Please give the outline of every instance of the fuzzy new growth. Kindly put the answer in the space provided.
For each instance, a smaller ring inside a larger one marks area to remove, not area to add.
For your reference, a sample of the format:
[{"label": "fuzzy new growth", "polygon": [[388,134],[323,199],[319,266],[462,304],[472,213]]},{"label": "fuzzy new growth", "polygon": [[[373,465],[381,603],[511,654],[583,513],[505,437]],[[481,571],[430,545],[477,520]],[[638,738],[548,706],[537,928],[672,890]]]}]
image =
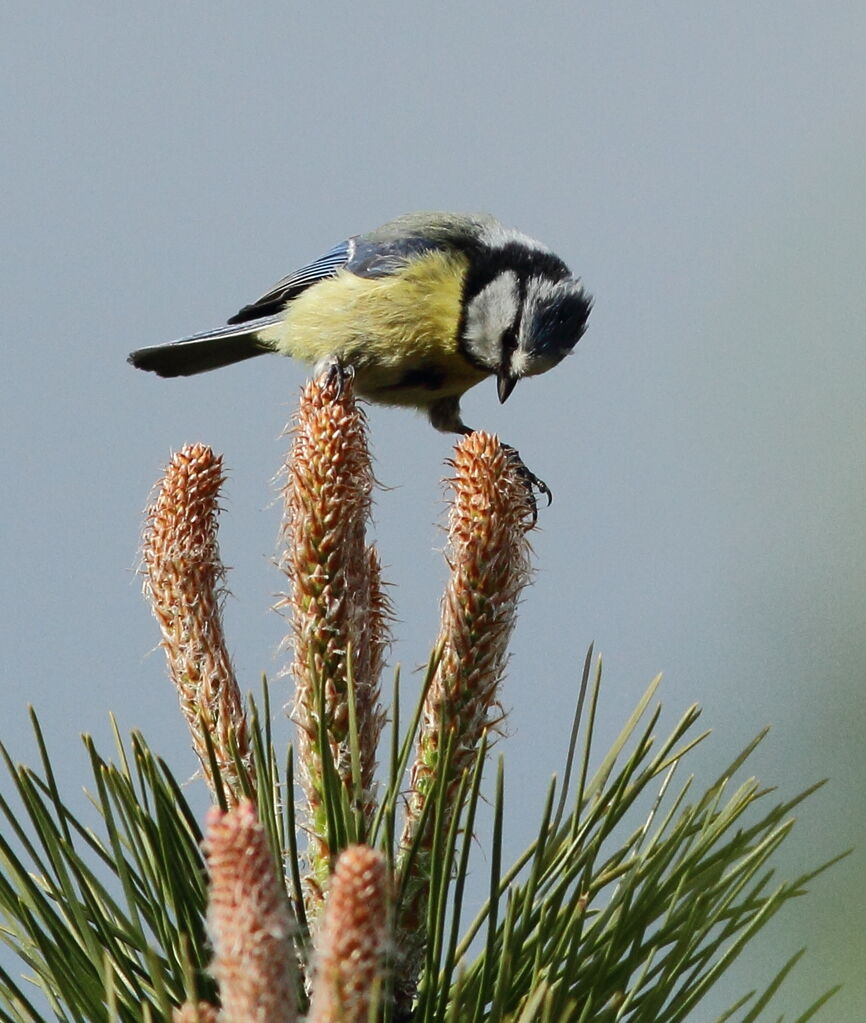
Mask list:
[{"label": "fuzzy new growth", "polygon": [[327,878],[330,854],[322,796],[323,776],[323,731],[340,781],[348,793],[353,790],[349,727],[348,674],[353,678],[359,741],[361,808],[367,818],[373,813],[376,752],[385,717],[379,702],[379,677],[388,641],[389,604],[382,593],[378,555],[365,539],[374,482],[367,446],[365,418],[354,402],[351,378],[331,373],[305,385],[293,432],[293,442],[285,470],[282,568],[290,581],[290,591],[279,606],[288,608],[293,626],[288,640],[294,651],[293,670],[296,683],[293,717],[299,727],[298,760],[307,808],[313,893]]},{"label": "fuzzy new growth", "polygon": [[173,456],[157,486],[155,500],[148,509],[143,541],[144,590],[160,628],[170,676],[176,687],[195,749],[210,787],[214,788],[207,743],[211,746],[229,801],[236,801],[242,789],[237,775],[235,751],[244,765],[249,763],[249,740],[242,700],[224,637],[221,612],[225,571],[219,556],[217,540],[218,496],[224,479],[221,458],[203,444],[186,445]]},{"label": "fuzzy new growth", "polygon": [[455,449],[452,503],[449,518],[447,556],[451,571],[442,603],[440,631],[436,646],[442,653],[424,708],[412,780],[408,817],[404,837],[409,840],[440,766],[440,737],[453,738],[453,757],[447,766],[450,791],[456,787],[463,772],[471,766],[484,731],[495,728],[502,716],[497,694],[507,661],[507,647],[515,622],[519,597],[530,576],[530,550],[525,527],[532,517],[531,497],[517,467],[494,436],[477,431],[464,439]]},{"label": "fuzzy new growth", "polygon": [[314,980],[308,1023],[368,1023],[372,1005],[381,987],[383,954],[386,944],[388,887],[386,862],[382,854],[368,847],[357,845],[346,848],[338,858],[331,881],[323,923],[318,939],[318,958]]},{"label": "fuzzy new growth", "polygon": [[291,938],[294,926],[282,880],[278,878],[265,832],[250,801],[244,800],[232,811],[225,813],[214,807],[209,813],[205,848],[210,876],[208,923],[215,954],[211,970],[219,985],[223,1023],[293,1023],[297,1019],[296,1003],[297,998],[294,952]]},{"label": "fuzzy new growth", "polygon": [[[465,437],[456,448],[446,554],[451,571],[443,599],[437,648],[442,654],[424,705],[401,844],[404,858],[418,844],[400,926],[405,978],[413,976],[423,950],[423,928],[434,821],[431,813],[424,833],[418,833],[426,804],[442,778],[446,819],[437,823],[443,833],[459,807],[454,804],[463,772],[471,769],[484,733],[496,728],[504,715],[497,698],[507,660],[507,647],[515,622],[519,597],[530,576],[530,550],[526,530],[533,517],[532,499],[517,465],[495,436],[478,431]],[[451,750],[450,760],[444,763],[443,741]]]},{"label": "fuzzy new growth", "polygon": [[219,1011],[217,1007],[207,1002],[187,1002],[174,1008],[172,1014],[172,1023],[219,1023]]},{"label": "fuzzy new growth", "polygon": [[[374,483],[367,446],[365,416],[355,405],[351,381],[330,373],[304,387],[285,470],[282,567],[291,585],[281,604],[290,613],[295,687],[293,717],[298,726],[297,760],[305,801],[305,829],[309,838],[306,910],[311,921],[327,911],[313,933],[317,967],[309,1019],[315,1022],[365,1020],[378,990],[386,924],[386,866],[380,854],[356,844],[334,861],[328,812],[333,813],[335,779],[349,806],[370,823],[376,808],[374,773],[384,717],[379,698],[379,678],[388,642],[389,605],[382,593],[379,559],[365,537]],[[455,450],[447,551],[451,575],[442,601],[438,665],[424,704],[401,841],[402,898],[397,921],[395,994],[400,1012],[411,1004],[427,938],[424,926],[432,864],[433,814],[422,829],[426,804],[441,784],[444,790],[442,831],[461,809],[456,803],[462,775],[472,766],[484,734],[497,727],[503,713],[497,700],[519,597],[530,575],[526,527],[533,517],[531,498],[517,463],[492,435],[475,433],[464,438]],[[163,632],[163,643],[202,764],[208,769],[206,734],[222,776],[238,799],[233,748],[246,755],[246,725],[223,636],[219,610],[223,573],[216,542],[217,499],[222,479],[221,462],[207,447],[185,447],[170,463],[148,517],[145,541],[146,588]],[[231,814],[211,816],[207,847],[212,882],[209,914],[216,952],[213,970],[220,984],[224,1021],[293,1018],[295,1012],[289,918],[282,883],[276,879],[263,833],[250,803],[242,802]],[[266,991],[282,992],[264,1017],[255,1015],[267,1001]],[[191,1003],[178,1010],[191,1019],[208,1008]],[[352,715],[357,725],[357,747],[349,728]]]}]

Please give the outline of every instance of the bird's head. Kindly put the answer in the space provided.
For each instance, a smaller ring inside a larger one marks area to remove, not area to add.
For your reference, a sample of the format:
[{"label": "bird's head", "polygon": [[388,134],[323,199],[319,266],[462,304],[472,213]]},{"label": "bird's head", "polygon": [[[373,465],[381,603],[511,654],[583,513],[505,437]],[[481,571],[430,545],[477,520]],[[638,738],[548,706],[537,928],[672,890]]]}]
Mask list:
[{"label": "bird's head", "polygon": [[507,400],[519,379],[545,372],[555,366],[572,351],[586,329],[591,302],[580,281],[562,273],[521,273],[516,268],[504,268],[467,301],[463,329],[463,342],[470,358],[476,365],[496,375],[500,402]]}]

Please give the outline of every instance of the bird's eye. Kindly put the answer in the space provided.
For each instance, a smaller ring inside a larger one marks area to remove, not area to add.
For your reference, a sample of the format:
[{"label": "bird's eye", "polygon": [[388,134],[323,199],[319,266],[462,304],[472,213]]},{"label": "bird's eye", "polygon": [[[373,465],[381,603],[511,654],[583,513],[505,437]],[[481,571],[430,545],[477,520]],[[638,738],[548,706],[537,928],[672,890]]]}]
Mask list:
[{"label": "bird's eye", "polygon": [[518,335],[517,330],[513,324],[504,330],[501,336],[500,345],[504,358],[507,358],[511,353],[515,351],[518,346]]}]

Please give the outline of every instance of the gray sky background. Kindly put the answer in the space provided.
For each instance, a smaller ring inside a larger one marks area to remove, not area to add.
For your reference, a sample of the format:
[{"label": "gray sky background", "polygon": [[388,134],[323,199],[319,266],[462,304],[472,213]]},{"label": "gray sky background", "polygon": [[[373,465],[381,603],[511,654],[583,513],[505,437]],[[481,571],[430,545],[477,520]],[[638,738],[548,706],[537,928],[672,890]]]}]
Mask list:
[{"label": "gray sky background", "polygon": [[[25,704],[35,704],[71,794],[87,779],[78,733],[91,732],[109,750],[108,710],[117,712],[123,732],[139,727],[183,775],[195,768],[135,571],[143,505],[171,449],[201,439],[223,453],[230,472],[220,542],[231,571],[227,626],[240,678],[255,690],[262,670],[277,676],[282,622],[269,608],[282,581],[272,563],[280,512],[271,481],[287,445],[280,435],[306,374],[302,365],[263,359],[190,381],[162,381],[126,366],[128,350],[218,324],[283,274],[344,238],[413,208],[485,209],[551,244],[583,277],[597,301],[586,337],[559,370],[520,386],[502,409],[490,383],[465,400],[467,421],[502,433],[556,492],[533,540],[539,572],[522,608],[506,690],[510,852],[532,836],[547,778],[561,764],[579,667],[590,640],[604,656],[606,682],[599,743],[611,738],[651,677],[662,670],[666,725],[696,700],[713,735],[691,765],[705,782],[766,722],[774,726],[752,769],[787,797],[824,775],[833,781],[806,805],[780,864],[793,874],[855,843],[861,848],[769,929],[695,1019],[710,1019],[745,988],[763,982],[802,943],[811,949],[778,1002],[792,1016],[830,983],[847,987],[821,1019],[861,1020],[864,1001],[864,669],[866,665],[866,343],[865,9],[861,2],[757,4],[279,4],[7,4],[0,18],[2,394],[2,736],[16,756],[35,762]],[[441,483],[450,442],[409,412],[374,409],[369,415],[379,480],[376,533],[400,619],[394,656],[413,683],[434,639],[443,578]],[[475,871],[481,892],[485,867],[482,837]]]}]

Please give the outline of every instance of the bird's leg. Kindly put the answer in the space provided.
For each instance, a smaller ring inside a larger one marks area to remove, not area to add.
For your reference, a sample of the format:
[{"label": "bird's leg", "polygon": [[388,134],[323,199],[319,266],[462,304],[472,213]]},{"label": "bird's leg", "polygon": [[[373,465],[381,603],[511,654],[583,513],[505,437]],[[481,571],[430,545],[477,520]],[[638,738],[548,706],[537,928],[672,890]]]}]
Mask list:
[{"label": "bird's leg", "polygon": [[[546,483],[529,470],[521,458],[517,449],[500,441],[500,446],[514,469],[518,478],[524,483],[528,494],[532,517],[530,529],[537,525],[538,509],[535,494],[536,490],[547,498],[547,505],[550,506],[552,499],[552,492]],[[476,432],[464,423],[460,415],[459,398],[446,398],[437,402],[430,408],[430,419],[433,426],[443,432],[452,432],[464,436]]]},{"label": "bird's leg", "polygon": [[547,484],[541,479],[531,472],[523,461],[517,449],[501,441],[501,447],[514,468],[517,475],[525,485],[530,496],[532,515],[532,528],[537,524],[538,511],[535,490],[547,498],[547,507],[552,504],[552,492]]},{"label": "bird's leg", "polygon": [[436,400],[429,408],[429,418],[431,423],[436,430],[446,433],[455,433],[465,436],[475,431],[464,424],[460,414],[459,397],[447,397]]},{"label": "bird's leg", "polygon": [[322,366],[320,372],[326,373],[326,386],[333,386],[335,393],[335,400],[339,400],[342,397],[347,380],[353,379],[355,374],[354,367],[350,365],[345,365],[336,358],[331,358]]}]

